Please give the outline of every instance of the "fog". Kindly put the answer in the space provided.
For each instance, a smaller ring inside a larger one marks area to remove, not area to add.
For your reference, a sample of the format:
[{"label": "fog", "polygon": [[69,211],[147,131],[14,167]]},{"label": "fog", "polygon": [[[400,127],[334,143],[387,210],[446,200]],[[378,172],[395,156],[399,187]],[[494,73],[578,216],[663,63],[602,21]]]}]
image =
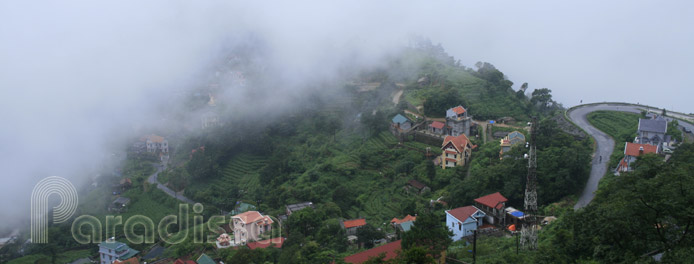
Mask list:
[{"label": "fog", "polygon": [[496,1],[492,2],[442,1],[436,3],[389,1],[374,3],[367,1],[347,1],[342,3],[295,1],[284,3],[257,3],[229,1],[1,1],[0,6],[0,126],[0,209],[4,225],[28,217],[31,188],[42,178],[53,175],[67,177],[77,185],[84,184],[92,171],[107,162],[112,153],[156,124],[173,120],[161,120],[165,113],[181,110],[177,96],[205,83],[205,78],[229,49],[261,39],[263,55],[257,63],[267,68],[265,87],[236,87],[226,92],[223,99],[237,107],[250,106],[261,109],[265,106],[293,107],[294,99],[310,95],[310,83],[335,80],[343,67],[366,68],[378,66],[385,56],[402,48],[413,35],[428,37],[470,68],[478,61],[489,61],[506,74],[516,87],[527,81],[531,88],[552,88],[554,99],[568,107],[583,102],[620,101],[645,103],[689,113],[694,111],[689,103],[692,92],[688,87],[694,80],[694,56],[691,50],[694,40],[693,4],[689,2],[626,1],[605,3],[599,1],[570,4],[552,1],[536,2]]}]

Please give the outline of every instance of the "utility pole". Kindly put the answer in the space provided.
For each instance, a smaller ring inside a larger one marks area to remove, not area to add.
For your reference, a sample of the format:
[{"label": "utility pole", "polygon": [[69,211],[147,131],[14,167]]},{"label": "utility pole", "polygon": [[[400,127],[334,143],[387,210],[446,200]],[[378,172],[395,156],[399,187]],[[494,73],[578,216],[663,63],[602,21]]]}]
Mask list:
[{"label": "utility pole", "polygon": [[474,230],[473,233],[473,263],[476,263],[476,246],[477,234],[477,230]]},{"label": "utility pole", "polygon": [[537,118],[533,117],[531,123],[529,151],[529,161],[527,178],[524,201],[525,216],[524,219],[521,232],[521,244],[525,249],[532,250],[537,249],[537,221],[536,217],[537,213],[537,180],[536,169],[537,165],[536,160],[536,144],[537,122]]}]

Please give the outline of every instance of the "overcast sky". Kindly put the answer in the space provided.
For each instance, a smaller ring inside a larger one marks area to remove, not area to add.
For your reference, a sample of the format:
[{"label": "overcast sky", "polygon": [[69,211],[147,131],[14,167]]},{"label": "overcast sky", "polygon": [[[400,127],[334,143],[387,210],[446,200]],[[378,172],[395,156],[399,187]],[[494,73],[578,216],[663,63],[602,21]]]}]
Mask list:
[{"label": "overcast sky", "polygon": [[161,94],[195,83],[191,78],[207,67],[220,53],[222,43],[244,42],[237,37],[254,34],[267,41],[274,68],[284,69],[280,74],[298,83],[310,77],[333,75],[341,61],[348,60],[365,67],[377,65],[382,56],[406,44],[410,35],[429,37],[470,68],[477,61],[489,61],[506,74],[517,86],[528,81],[530,89],[546,87],[552,89],[555,100],[569,107],[580,102],[619,101],[644,103],[693,113],[691,84],[694,80],[694,10],[692,1],[578,1],[568,4],[563,1],[386,1],[347,1],[335,4],[331,1],[268,3],[225,1],[0,1],[0,167],[4,184],[0,184],[0,217],[24,214],[32,186],[41,178],[57,175],[73,179],[88,168],[98,165],[102,156],[113,146],[111,141],[130,134],[131,124],[156,119],[156,108],[174,106],[161,101]]}]

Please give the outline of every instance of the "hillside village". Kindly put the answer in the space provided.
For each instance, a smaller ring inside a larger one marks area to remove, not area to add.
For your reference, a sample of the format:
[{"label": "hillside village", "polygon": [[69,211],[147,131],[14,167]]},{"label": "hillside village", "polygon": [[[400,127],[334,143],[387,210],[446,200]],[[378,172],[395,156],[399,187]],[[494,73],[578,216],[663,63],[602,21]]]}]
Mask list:
[{"label": "hillside village", "polygon": [[[527,219],[523,203],[528,154],[529,121],[531,116],[542,117],[538,130],[538,194],[541,211],[537,218],[539,231],[555,232],[554,222],[569,212],[589,173],[591,140],[563,128],[554,120],[562,118],[563,108],[546,96],[526,96],[525,90],[514,91],[505,76],[490,64],[481,62],[475,70],[461,66],[437,46],[423,44],[392,61],[392,68],[360,73],[343,88],[352,97],[347,101],[328,96],[259,126],[226,110],[224,90],[232,86],[251,86],[256,80],[245,76],[262,76],[263,66],[245,67],[251,59],[237,53],[227,56],[211,75],[210,81],[190,94],[191,108],[197,114],[178,131],[151,132],[133,141],[127,151],[127,159],[110,173],[96,179],[86,191],[90,197],[80,210],[126,216],[147,213],[157,222],[163,216],[176,213],[176,203],[204,204],[203,216],[223,215],[225,221],[204,232],[211,239],[201,244],[186,242],[171,245],[161,241],[142,245],[129,244],[123,232],[88,246],[72,245],[88,253],[70,263],[163,263],[186,264],[239,263],[380,263],[404,263],[409,260],[436,263],[467,263],[479,253],[493,259],[493,247],[511,248],[503,257],[526,258],[531,256],[517,254],[516,243],[521,227]],[[640,119],[636,138],[626,145],[615,174],[632,172],[639,156],[650,153],[670,156],[677,146],[667,133],[668,122],[659,115]],[[407,63],[417,65],[413,74],[395,77]]]}]

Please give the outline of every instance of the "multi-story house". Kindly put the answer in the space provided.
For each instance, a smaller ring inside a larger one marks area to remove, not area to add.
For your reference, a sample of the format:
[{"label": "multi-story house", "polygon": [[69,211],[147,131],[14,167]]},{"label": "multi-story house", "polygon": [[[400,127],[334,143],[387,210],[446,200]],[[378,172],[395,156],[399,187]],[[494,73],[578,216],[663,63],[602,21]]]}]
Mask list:
[{"label": "multi-story house", "polygon": [[656,146],[660,149],[662,149],[663,143],[667,143],[670,141],[669,136],[666,135],[667,131],[667,121],[661,116],[657,116],[651,119],[639,119],[638,130],[638,135],[636,139],[635,143],[643,144],[647,144]]},{"label": "multi-story house", "polygon": [[505,210],[508,199],[499,193],[501,192],[497,192],[492,194],[487,195],[474,199],[475,205],[483,211],[486,215],[485,219],[487,223],[495,225],[505,225],[506,210]]},{"label": "multi-story house", "polygon": [[234,241],[236,245],[242,245],[247,243],[247,242],[259,240],[260,236],[265,233],[270,232],[272,228],[273,220],[269,216],[265,216],[256,211],[249,211],[232,216],[233,229],[234,233]]},{"label": "multi-story house", "polygon": [[457,136],[462,134],[469,135],[470,133],[470,127],[472,122],[472,118],[468,114],[465,108],[458,106],[448,109],[446,113],[446,126],[449,127],[449,135],[453,136]]},{"label": "multi-story house", "polygon": [[526,140],[525,139],[525,135],[518,131],[513,131],[505,136],[504,138],[500,140],[500,147],[501,145],[500,154],[500,159],[502,159],[504,153],[510,151],[511,148],[516,145],[520,145],[525,144]]},{"label": "multi-story house", "polygon": [[446,136],[442,144],[442,150],[443,152],[440,158],[440,163],[442,168],[444,169],[448,167],[463,166],[466,164],[470,157],[472,147],[469,140],[465,134],[461,134],[457,136]]},{"label": "multi-story house", "polygon": [[152,134],[144,137],[142,139],[145,143],[146,147],[146,151],[152,153],[156,153],[158,152],[164,154],[168,154],[169,150],[169,148],[168,141],[163,137],[156,135]]}]

